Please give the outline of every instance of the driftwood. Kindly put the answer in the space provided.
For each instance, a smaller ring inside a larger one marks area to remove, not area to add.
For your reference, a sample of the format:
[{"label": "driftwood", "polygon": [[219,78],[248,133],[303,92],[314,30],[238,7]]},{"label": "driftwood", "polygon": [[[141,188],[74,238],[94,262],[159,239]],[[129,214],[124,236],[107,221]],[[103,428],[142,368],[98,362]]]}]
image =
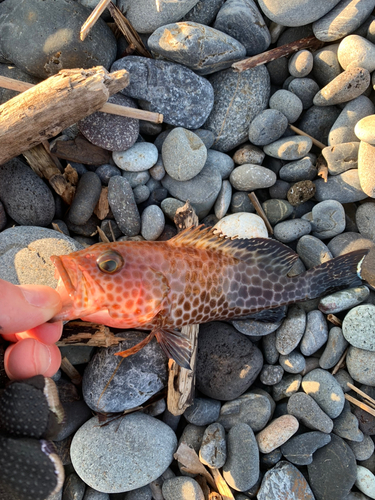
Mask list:
[{"label": "driftwood", "polygon": [[60,340],[56,343],[58,346],[77,345],[85,346],[106,347],[115,346],[117,345],[122,341],[127,339],[114,335],[107,326],[98,324],[79,321],[71,321],[65,325]]},{"label": "driftwood", "polygon": [[305,38],[295,41],[256,55],[233,64],[231,65],[236,71],[241,72],[272,61],[281,57],[288,56],[302,49],[311,49],[315,50],[323,46],[324,42],[320,41],[314,36],[310,36]]},{"label": "driftwood", "polygon": [[100,165],[109,163],[111,156],[111,152],[91,143],[80,134],[73,140],[64,141],[62,140],[56,140],[51,148],[52,153],[59,158],[78,163],[83,163],[89,165]]},{"label": "driftwood", "polygon": [[[190,362],[191,370],[180,367],[174,360],[169,360],[169,374],[168,387],[167,406],[169,411],[175,416],[180,415],[193,403],[195,382],[195,372],[197,349],[197,341],[199,329],[199,325],[190,325],[182,327],[182,333],[188,336],[193,347],[191,360]],[[174,220],[177,227],[180,231],[189,227],[198,225],[198,218],[188,201],[184,206],[177,210],[176,215]]]},{"label": "driftwood", "polygon": [[70,70],[63,70],[6,102],[0,108],[0,164],[5,162],[25,151],[58,134],[65,128],[98,110],[104,105],[110,96],[116,93],[128,85],[129,77],[127,71],[121,70],[110,74],[101,66],[87,70],[78,69]]}]

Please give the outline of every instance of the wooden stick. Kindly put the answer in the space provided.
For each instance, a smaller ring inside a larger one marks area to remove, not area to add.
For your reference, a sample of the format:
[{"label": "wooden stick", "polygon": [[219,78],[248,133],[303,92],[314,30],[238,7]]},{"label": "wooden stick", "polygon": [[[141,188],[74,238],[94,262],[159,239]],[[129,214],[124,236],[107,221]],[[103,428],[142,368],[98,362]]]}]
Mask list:
[{"label": "wooden stick", "polygon": [[228,485],[222,476],[219,470],[215,468],[210,468],[210,471],[215,481],[215,482],[217,489],[223,500],[235,500],[233,495]]},{"label": "wooden stick", "polygon": [[99,2],[85,22],[82,26],[80,32],[80,37],[81,41],[85,40],[86,37],[91,29],[104,11],[108,6],[110,4],[111,0],[100,0]]},{"label": "wooden stick", "polygon": [[369,404],[374,407],[375,407],[375,400],[368,395],[364,392],[349,382],[347,382],[347,386],[356,392],[360,395],[365,399],[367,400],[368,404]]},{"label": "wooden stick", "polygon": [[348,347],[344,352],[343,354],[335,366],[332,371],[332,375],[335,375],[339,370],[346,357],[348,351]]},{"label": "wooden stick", "polygon": [[299,129],[293,125],[289,124],[289,128],[296,133],[303,136],[308,137],[312,140],[313,144],[322,149],[328,147],[316,139],[311,136],[300,129]]},{"label": "wooden stick", "polygon": [[375,409],[372,408],[366,404],[358,400],[347,394],[345,394],[345,399],[362,409],[370,414],[375,417]]},{"label": "wooden stick", "polygon": [[271,235],[273,234],[273,230],[271,225],[259,201],[255,193],[251,191],[248,195],[257,213],[263,220],[266,226],[268,231]]},{"label": "wooden stick", "polygon": [[[163,123],[163,115],[159,113],[156,113],[130,107],[117,105],[115,104],[106,102],[98,111],[142,120],[149,121],[155,123]],[[36,85],[16,80],[8,77],[0,76],[0,87],[21,92],[23,92],[35,86]]]},{"label": "wooden stick", "polygon": [[336,326],[341,327],[342,325],[342,320],[333,314],[328,314],[327,316],[327,320]]},{"label": "wooden stick", "polygon": [[281,57],[288,56],[300,50],[309,48],[315,50],[323,46],[324,42],[320,41],[314,36],[310,36],[305,38],[292,42],[259,54],[235,63],[231,65],[236,71],[241,72],[272,61]]},{"label": "wooden stick", "polygon": [[71,380],[74,385],[80,385],[82,381],[82,377],[80,374],[67,358],[68,357],[64,357],[61,362],[61,369]]}]

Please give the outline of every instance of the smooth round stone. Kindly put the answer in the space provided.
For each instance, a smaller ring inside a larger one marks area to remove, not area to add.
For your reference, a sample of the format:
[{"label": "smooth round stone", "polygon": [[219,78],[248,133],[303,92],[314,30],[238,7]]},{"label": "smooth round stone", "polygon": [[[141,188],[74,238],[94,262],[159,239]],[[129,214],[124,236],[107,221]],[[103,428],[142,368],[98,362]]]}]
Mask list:
[{"label": "smooth round stone", "polygon": [[240,213],[245,212],[254,214],[255,213],[255,209],[248,196],[247,192],[236,191],[232,196],[231,204],[230,209],[233,214],[236,213]]},{"label": "smooth round stone", "polygon": [[[269,76],[267,70],[264,66],[259,66],[240,73],[234,71],[232,68],[218,72],[211,76],[209,80],[214,90],[215,101],[211,112],[205,124],[205,128],[211,130],[215,135],[214,149],[224,152],[228,151],[243,143],[247,139],[249,126],[251,122],[267,105],[270,93],[270,85]],[[235,97],[239,95],[243,96],[240,99]]]},{"label": "smooth round stone", "polygon": [[362,302],[367,299],[370,293],[369,289],[365,286],[357,286],[359,287],[351,288],[346,290],[342,290],[329,295],[321,299],[318,307],[323,313],[328,314],[335,314],[344,310],[350,309],[358,305]]},{"label": "smooth round stone", "polygon": [[[337,40],[347,36],[361,26],[362,23],[366,20],[373,10],[374,6],[372,0],[363,0],[358,2],[357,0],[343,0],[324,16],[315,22],[313,26],[314,35],[320,40],[325,42],[329,42]],[[347,68],[343,66],[345,70]]]},{"label": "smooth round stone", "polygon": [[279,363],[284,370],[288,373],[297,374],[295,373],[300,373],[305,369],[306,363],[304,356],[297,351],[293,351],[287,355],[280,355],[279,359]]},{"label": "smooth round stone", "polygon": [[140,33],[151,33],[160,27],[178,21],[196,5],[198,0],[183,0],[179,2],[166,3],[162,8],[152,0],[140,0],[135,2],[130,0],[117,0],[117,6],[122,12],[126,12],[127,19],[128,19],[136,31]]},{"label": "smooth round stone", "polygon": [[315,401],[312,397],[304,393],[300,392],[291,395],[289,399],[287,409],[288,413],[295,416],[303,424],[308,428],[320,431],[329,434],[333,428],[333,422]]},{"label": "smooth round stone", "polygon": [[374,145],[375,143],[375,115],[369,115],[359,120],[355,126],[354,131],[359,140]]},{"label": "smooth round stone", "polygon": [[179,440],[179,445],[183,442],[193,449],[198,453],[202,443],[205,430],[205,426],[198,426],[191,424],[187,424],[184,428],[182,432],[181,436]]},{"label": "smooth round stone", "polygon": [[257,495],[257,500],[282,500],[286,499],[291,500],[300,500],[303,494],[304,500],[315,500],[315,498],[306,479],[298,469],[287,461],[280,461],[270,470],[266,472],[262,481],[260,490]]},{"label": "smooth round stone", "polygon": [[302,103],[304,109],[308,109],[312,106],[314,97],[319,90],[319,86],[313,79],[308,77],[302,78],[295,78],[290,81],[287,86],[288,90],[298,96]]},{"label": "smooth round stone", "polygon": [[301,341],[300,346],[301,353],[305,356],[309,356],[313,354],[321,347],[327,342],[328,336],[328,326],[325,317],[321,311],[315,310],[307,313],[307,318],[306,329],[303,337]]},{"label": "smooth round stone", "polygon": [[279,358],[279,354],[276,348],[276,335],[275,331],[274,331],[263,337],[262,342],[262,348],[264,356],[265,362],[269,364],[275,364],[278,362]]},{"label": "smooth round stone", "polygon": [[292,219],[294,220],[289,220],[278,223],[274,228],[274,234],[275,238],[284,243],[288,243],[295,240],[300,238],[305,235],[309,234],[311,231],[311,225],[309,221],[302,219]]},{"label": "smooth round stone", "polygon": [[198,2],[183,18],[184,21],[190,21],[200,23],[208,26],[211,25],[224,2],[224,0],[199,0]]},{"label": "smooth round stone", "polygon": [[373,455],[375,448],[374,442],[369,435],[363,434],[363,441],[359,442],[353,441],[346,441],[352,450],[355,456],[356,460],[361,461],[367,460]]},{"label": "smooth round stone", "polygon": [[346,361],[348,371],[351,377],[356,381],[360,383],[372,386],[375,386],[375,353],[366,349],[367,350],[360,349],[356,347],[351,346],[348,351]]},{"label": "smooth round stone", "polygon": [[375,45],[363,37],[353,34],[351,34],[343,39],[339,45],[338,52],[338,59],[342,67],[346,70],[360,67],[367,70],[371,73],[375,68],[374,58],[375,56]]},{"label": "smooth round stone", "polygon": [[162,233],[164,229],[165,225],[165,219],[164,214],[160,207],[156,205],[151,205],[146,207],[142,214],[141,219],[141,234],[145,240],[149,241],[153,241],[157,239]]},{"label": "smooth round stone", "polygon": [[313,65],[313,56],[311,52],[307,50],[300,50],[290,57],[288,66],[289,72],[292,76],[299,78],[307,76],[311,72]]},{"label": "smooth round stone", "polygon": [[218,13],[213,27],[229,35],[239,41],[245,48],[247,56],[255,55],[267,50],[271,42],[271,37],[267,26],[256,4],[253,0],[227,0],[221,8]]},{"label": "smooth round stone", "polygon": [[214,134],[210,131],[205,129],[200,128],[193,131],[202,141],[208,150],[213,145],[215,138]]},{"label": "smooth round stone", "polygon": [[177,209],[183,207],[185,203],[181,201],[174,198],[165,198],[161,203],[161,208],[163,211],[163,213],[173,221],[176,214]]},{"label": "smooth round stone", "polygon": [[375,477],[373,473],[369,470],[361,465],[357,465],[357,477],[355,483],[355,485],[359,490],[373,500],[375,497]]},{"label": "smooth round stone", "polygon": [[357,469],[354,455],[347,443],[342,439],[332,433],[330,443],[315,452],[313,462],[307,466],[308,470],[309,482],[316,498],[330,500],[346,498],[355,482],[357,474]]},{"label": "smooth round stone", "polygon": [[237,150],[233,157],[233,160],[236,165],[250,164],[261,165],[265,157],[264,152],[259,148],[251,144],[245,144]]},{"label": "smooth round stone", "polygon": [[296,305],[292,305],[288,311],[288,315],[276,332],[276,347],[279,353],[283,355],[290,354],[298,345],[304,333],[306,325],[306,313]]},{"label": "smooth round stone", "polygon": [[313,105],[307,109],[298,123],[299,128],[324,144],[328,144],[328,138],[331,128],[338,118],[340,114],[340,109],[335,106],[315,106]]},{"label": "smooth round stone", "polygon": [[328,144],[332,146],[350,142],[358,142],[358,139],[354,131],[356,123],[366,116],[371,115],[375,112],[375,107],[371,100],[367,97],[361,94],[360,96],[347,103],[332,126],[328,136]]},{"label": "smooth round stone", "polygon": [[211,424],[205,429],[202,441],[202,444],[199,451],[199,458],[201,462],[211,468],[221,468],[225,464],[227,456],[226,447],[226,440],[225,429],[220,423],[216,422]]},{"label": "smooth round stone", "polygon": [[292,394],[296,393],[299,389],[302,379],[301,375],[290,375],[284,376],[282,380],[277,384],[272,387],[272,394],[274,401],[279,401],[287,397],[291,397]]},{"label": "smooth round stone", "polygon": [[214,206],[214,213],[218,219],[222,219],[226,214],[230,206],[231,201],[232,197],[232,186],[228,180],[223,180],[222,187]]},{"label": "smooth round stone", "polygon": [[317,173],[316,167],[313,163],[312,159],[308,156],[300,159],[286,164],[280,169],[279,174],[280,179],[289,182],[296,182],[306,180],[312,180],[316,177]]},{"label": "smooth round stone", "polygon": [[349,403],[346,399],[343,411],[338,417],[333,420],[334,423],[333,432],[334,433],[344,439],[357,442],[362,442],[364,437],[363,433],[359,429],[359,422],[356,416],[351,412],[351,408]]},{"label": "smooth round stone", "polygon": [[145,185],[150,179],[150,175],[148,171],[134,172],[122,171],[122,177],[123,177],[128,181],[130,185],[133,189],[139,185]]},{"label": "smooth round stone", "polygon": [[134,197],[132,189],[128,181],[124,178],[119,176],[111,177],[108,184],[108,201],[117,224],[122,233],[126,236],[135,236],[139,234],[141,227],[141,220],[137,206]]},{"label": "smooth round stone", "polygon": [[342,70],[338,61],[337,54],[339,43],[328,45],[313,53],[314,64],[312,72],[313,77],[318,83],[322,87],[323,87],[340,74]]},{"label": "smooth round stone", "polygon": [[176,435],[166,424],[152,417],[139,412],[124,416],[121,420],[121,426],[116,419],[105,426],[100,426],[97,417],[92,418],[77,431],[73,439],[70,450],[73,467],[84,482],[93,488],[103,492],[112,493],[122,492],[136,489],[146,485],[158,478],[172,462],[177,443]]},{"label": "smooth round stone", "polygon": [[313,102],[317,106],[327,106],[347,102],[360,96],[368,87],[370,83],[370,74],[367,69],[360,67],[351,67],[343,72],[319,91],[315,96]]},{"label": "smooth round stone", "polygon": [[358,156],[359,142],[351,142],[347,143],[336,144],[335,146],[328,146],[322,150],[322,154],[327,163],[328,170],[331,175],[336,175],[348,170],[352,169],[356,169],[358,166]]},{"label": "smooth round stone", "polygon": [[218,419],[221,407],[220,402],[212,399],[206,398],[195,398],[193,404],[186,409],[184,413],[184,416],[189,423],[200,426],[208,425],[214,422]]},{"label": "smooth round stone", "polygon": [[356,211],[355,218],[358,229],[362,236],[371,240],[375,241],[375,230],[372,223],[374,219],[375,215],[375,204],[371,202],[367,202],[369,203],[364,203],[360,205]]},{"label": "smooth round stone", "polygon": [[65,498],[70,499],[80,498],[82,499],[85,492],[86,485],[82,480],[77,474],[73,472],[66,477],[64,483],[63,493]]},{"label": "smooth round stone", "polygon": [[340,386],[333,376],[327,371],[326,371],[319,368],[312,371],[303,377],[302,383],[302,387],[306,394],[310,395],[319,405],[326,414],[331,418],[335,418],[339,416],[343,410],[345,401],[344,394]]},{"label": "smooth round stone", "polygon": [[280,111],[287,119],[289,123],[294,123],[300,116],[303,110],[303,106],[302,102],[298,96],[291,92],[287,90],[280,89],[275,92],[270,98],[269,103],[269,107],[276,110]]},{"label": "smooth round stone", "polygon": [[197,175],[204,167],[207,157],[207,149],[200,138],[192,132],[181,127],[177,127],[171,131],[163,143],[162,150],[162,155],[164,167],[167,173],[174,179],[178,181],[186,181],[191,179]]},{"label": "smooth round stone", "polygon": [[330,435],[317,431],[313,431],[294,436],[281,446],[281,452],[287,460],[296,465],[307,465],[312,463],[313,459],[313,453],[318,449],[330,443],[331,439]]},{"label": "smooth round stone", "polygon": [[326,200],[315,205],[312,210],[311,215],[312,232],[313,236],[323,240],[336,236],[344,231],[346,226],[346,221],[344,207],[338,201],[332,200]]},{"label": "smooth round stone", "polygon": [[346,232],[337,236],[331,240],[328,244],[329,249],[334,257],[359,249],[371,248],[375,245],[371,240],[361,237],[360,233],[350,232]]},{"label": "smooth round stone", "polygon": [[373,169],[373,163],[375,156],[375,146],[362,141],[360,143],[358,155],[358,172],[360,184],[362,191],[368,196],[372,198],[375,197],[375,177]]},{"label": "smooth round stone", "polygon": [[350,392],[350,390],[351,390],[347,384],[349,383],[353,384],[354,382],[352,378],[346,370],[342,369],[340,369],[334,376],[335,378],[339,383],[344,393]]},{"label": "smooth round stone", "polygon": [[47,185],[31,168],[26,165],[18,158],[15,158],[0,166],[0,199],[5,209],[7,215],[20,225],[31,226],[47,226],[51,224],[55,214],[55,202],[51,191]]},{"label": "smooth round stone", "polygon": [[257,237],[264,238],[268,238],[268,233],[264,221],[257,215],[244,212],[245,213],[237,213],[226,216],[216,223],[214,227],[218,232],[223,234],[228,237],[232,237],[236,236],[240,239],[248,239]]},{"label": "smooth round stone", "polygon": [[276,174],[272,170],[258,165],[244,164],[234,169],[230,176],[230,181],[234,189],[242,191],[253,191],[257,189],[263,189],[272,186],[276,181]]},{"label": "smooth round stone", "polygon": [[200,75],[207,75],[221,70],[230,67],[233,62],[243,59],[246,55],[246,48],[242,45],[241,41],[238,37],[234,38],[222,30],[216,29],[193,22],[180,22],[176,23],[164,25],[153,32],[147,42],[148,46],[153,52],[177,63],[183,64],[193,70]]},{"label": "smooth round stone", "polygon": [[142,203],[148,199],[150,195],[150,189],[145,185],[138,185],[140,186],[136,186],[133,190],[134,198],[137,205]]},{"label": "smooth round stone", "polygon": [[322,17],[334,7],[340,0],[317,1],[305,0],[287,0],[281,4],[276,0],[260,0],[259,3],[260,7],[266,16],[276,23],[285,26],[291,26],[296,27],[311,23]]},{"label": "smooth round stone", "polygon": [[100,166],[95,170],[95,173],[99,178],[101,182],[104,186],[107,186],[110,178],[117,175],[117,176],[121,176],[122,174],[122,170],[117,167],[113,165],[108,164],[104,164]]},{"label": "smooth round stone", "polygon": [[262,370],[260,374],[260,381],[265,385],[271,386],[274,385],[278,384],[281,380],[284,372],[284,370],[281,366],[269,365],[268,365],[264,364]]},{"label": "smooth round stone", "polygon": [[2,34],[1,47],[2,56],[16,65],[19,69],[43,79],[55,74],[63,69],[78,68],[88,69],[97,66],[104,66],[107,70],[116,57],[116,40],[112,32],[103,20],[99,19],[92,28],[88,37],[82,42],[79,37],[80,30],[82,25],[90,14],[90,10],[73,0],[63,0],[51,2],[46,2],[42,0],[21,0],[19,1],[8,1],[1,6],[0,30]]},{"label": "smooth round stone", "polygon": [[[280,326],[281,322],[278,315],[279,311],[275,309],[276,318],[272,318],[274,319],[278,318],[278,322],[265,322],[270,320],[269,316],[269,311],[261,311],[254,316],[261,319],[258,320],[254,319],[237,320],[232,321],[233,326],[241,333],[255,338],[264,336],[265,337],[276,330]],[[263,312],[266,314],[262,319]]]},{"label": "smooth round stone", "polygon": [[[278,179],[274,185],[269,188],[269,194],[272,199],[286,200],[287,198],[287,194],[291,186],[291,184],[285,181]],[[265,204],[271,200],[266,200]]]},{"label": "smooth round stone", "polygon": [[196,384],[198,389],[205,395],[212,398],[226,401],[235,399],[245,392],[252,384],[260,372],[263,364],[263,357],[260,350],[245,336],[237,332],[232,326],[218,322],[213,322],[201,326],[200,330],[197,360]]},{"label": "smooth round stone", "polygon": [[209,167],[214,168],[218,171],[223,179],[228,179],[234,167],[234,163],[231,157],[224,153],[211,149],[207,149],[207,159],[204,167]]},{"label": "smooth round stone", "polygon": [[[129,71],[130,83],[121,93],[132,98],[141,100],[140,105],[149,111],[163,114],[163,121],[168,124],[189,129],[195,129],[201,127],[206,120],[213,106],[214,98],[212,86],[206,79],[197,75],[191,70],[182,65],[165,61],[136,56],[128,56],[116,61],[111,67],[111,71],[123,69]],[[142,11],[139,1],[134,5],[143,18],[146,11]],[[130,22],[129,9],[127,15]],[[148,0],[141,0],[153,4]],[[154,75],[148,79],[147,75]]]},{"label": "smooth round stone", "polygon": [[342,333],[342,328],[334,326],[329,332],[327,344],[323,353],[319,359],[319,366],[324,369],[328,370],[332,368],[336,365],[343,354],[348,345],[348,343],[344,337]]},{"label": "smooth round stone", "polygon": [[159,154],[157,163],[152,167],[149,170],[150,175],[154,180],[159,181],[164,177],[166,173],[161,155]]},{"label": "smooth round stone", "polygon": [[134,172],[141,172],[149,169],[158,161],[158,152],[154,144],[146,142],[140,142],[135,144],[130,148],[125,151],[114,151],[112,155],[114,161],[119,168],[125,171]]},{"label": "smooth round stone", "polygon": [[[0,200],[0,231],[3,231],[5,228],[7,224],[7,217],[4,206]],[[67,234],[69,234],[64,232],[66,231],[62,231],[63,233]]]},{"label": "smooth round stone", "polygon": [[220,423],[227,432],[234,426],[242,422],[250,426],[254,432],[259,431],[265,427],[272,414],[272,410],[270,401],[265,395],[249,392],[234,400],[224,403],[221,408],[219,417],[216,422]]},{"label": "smooth round stone", "polygon": [[259,452],[254,433],[250,426],[244,423],[239,423],[230,429],[227,438],[227,459],[223,469],[223,477],[230,487],[238,491],[245,491],[251,488],[257,482],[259,475]]},{"label": "smooth round stone", "polygon": [[264,147],[264,151],[267,155],[284,160],[296,160],[302,158],[307,155],[310,150],[312,146],[312,142],[309,137],[299,136],[293,136],[291,137],[285,137],[265,146]]},{"label": "smooth round stone", "polygon": [[360,305],[351,309],[346,315],[343,322],[342,327],[343,334],[345,338],[352,346],[369,351],[375,352],[375,306],[372,304],[366,304],[364,305]]},{"label": "smooth round stone", "polygon": [[[99,492],[88,486],[86,486],[85,494],[83,498],[83,500],[110,500],[108,495],[107,493]],[[141,498],[140,500],[152,500],[147,497],[146,497],[143,499]],[[58,500],[57,498],[55,499],[52,496],[51,500],[53,499],[54,500]],[[134,500],[138,500],[135,496]],[[131,500],[131,496],[130,499]]]},{"label": "smooth round stone", "polygon": [[282,456],[282,454],[279,448],[278,448],[267,454],[261,454],[260,458],[261,468],[265,468],[267,469],[274,466],[276,464],[281,460]]},{"label": "smooth round stone", "polygon": [[163,482],[162,489],[162,493],[165,500],[204,500],[204,495],[202,490],[200,486],[197,481],[190,477],[181,476],[169,479]]},{"label": "smooth round stone", "polygon": [[88,171],[82,175],[78,183],[74,197],[69,210],[69,219],[74,224],[81,225],[86,223],[92,215],[101,195],[102,185],[99,177],[93,172]]},{"label": "smooth round stone", "polygon": [[[100,112],[95,112],[84,118],[78,122],[78,126],[81,133],[92,143],[104,149],[111,151],[124,151],[131,147],[137,140],[139,133],[139,120],[132,118],[106,113]],[[112,104],[134,108],[137,107],[134,101],[128,97],[126,97],[119,93],[109,97],[107,102]]]},{"label": "smooth round stone", "polygon": [[170,195],[182,201],[189,200],[196,212],[198,217],[201,219],[207,215],[214,204],[221,189],[222,183],[222,179],[218,170],[213,166],[205,165],[199,174],[192,179],[187,181],[177,181],[167,174],[161,181],[163,187],[167,189]]},{"label": "smooth round stone", "polygon": [[248,136],[251,143],[258,146],[263,146],[271,143],[280,138],[284,133],[288,125],[288,121],[286,115],[275,109],[266,109],[258,114],[251,123]]},{"label": "smooth round stone", "polygon": [[257,434],[256,439],[261,453],[269,453],[282,445],[296,433],[299,427],[299,421],[292,415],[284,415],[273,420],[270,424]]},{"label": "smooth round stone", "polygon": [[315,197],[317,201],[331,200],[335,200],[343,204],[361,201],[367,197],[361,186],[359,174],[357,169],[352,169],[337,175],[328,177],[327,182],[322,179],[317,179],[315,182],[316,190]]},{"label": "smooth round stone", "polygon": [[293,212],[293,208],[291,204],[285,200],[281,199],[270,199],[262,203],[262,207],[271,225],[274,225],[286,219],[291,216]]}]

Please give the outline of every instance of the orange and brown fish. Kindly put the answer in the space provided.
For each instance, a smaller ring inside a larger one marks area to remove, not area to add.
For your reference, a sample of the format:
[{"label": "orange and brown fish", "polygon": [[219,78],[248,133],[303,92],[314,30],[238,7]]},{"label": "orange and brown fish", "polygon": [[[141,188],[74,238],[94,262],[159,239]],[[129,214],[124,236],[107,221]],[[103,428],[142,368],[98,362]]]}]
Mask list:
[{"label": "orange and brown fish", "polygon": [[298,257],[290,248],[275,240],[263,238],[234,240],[225,238],[214,233],[213,229],[200,226],[183,231],[168,241],[155,241],[100,243],[65,256],[52,256],[53,261],[61,278],[57,290],[63,295],[64,308],[54,319],[70,320],[78,318],[118,328],[132,328],[152,331],[147,338],[134,348],[116,354],[126,356],[140,349],[155,336],[168,357],[173,359],[182,366],[189,367],[190,353],[189,341],[178,331],[185,325],[204,323],[216,320],[229,320],[248,317],[264,310],[272,311],[281,306],[318,297],[336,290],[361,284],[360,270],[361,264],[368,250],[358,250],[333,259],[294,277],[286,276]]}]

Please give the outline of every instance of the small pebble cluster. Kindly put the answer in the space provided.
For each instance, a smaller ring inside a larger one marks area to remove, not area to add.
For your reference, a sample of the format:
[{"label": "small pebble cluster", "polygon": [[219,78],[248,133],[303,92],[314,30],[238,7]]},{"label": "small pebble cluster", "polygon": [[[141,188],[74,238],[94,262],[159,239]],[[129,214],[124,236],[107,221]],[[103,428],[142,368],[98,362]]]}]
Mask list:
[{"label": "small pebble cluster", "polygon": [[[67,419],[54,443],[67,473],[63,490],[49,499],[106,500],[204,500],[207,496],[203,481],[173,458],[181,442],[193,448],[208,470],[219,469],[235,500],[363,500],[375,497],[375,417],[346,398],[364,399],[350,388],[348,382],[375,399],[375,286],[373,249],[375,242],[375,0],[184,0],[160,3],[154,0],[120,0],[116,1],[154,58],[133,55],[123,36],[117,40],[105,21],[112,21],[107,10],[97,22],[82,46],[77,33],[99,0],[0,0],[0,75],[36,83],[64,68],[102,66],[111,71],[128,70],[131,83],[108,102],[163,114],[164,125],[97,112],[64,130],[52,143],[83,137],[107,154],[107,162],[59,160],[76,192],[70,207],[18,156],[0,167],[0,277],[14,283],[57,284],[49,256],[69,253],[106,239],[161,241],[175,236],[174,215],[189,200],[201,223],[240,238],[270,236],[248,195],[254,191],[272,228],[274,238],[291,247],[300,257],[290,273],[295,275],[352,250],[370,249],[362,270],[370,288],[364,285],[288,307],[285,318],[275,323],[244,319],[229,323],[217,322],[199,326],[195,403],[178,418],[169,413],[163,396],[150,405],[148,401],[168,386],[168,361],[155,340],[135,355],[125,359],[106,388],[119,360],[113,353],[130,348],[145,337],[142,331],[124,331],[115,333],[124,340],[111,348],[61,347],[62,354],[83,373],[82,397],[59,371],[55,378]],[[239,73],[231,66],[235,62],[313,35],[323,43],[317,50],[306,49]],[[147,407],[100,427],[96,413],[119,413],[143,405]],[[16,94],[0,88],[0,102],[5,102]],[[289,124],[308,135],[295,134]]]}]

